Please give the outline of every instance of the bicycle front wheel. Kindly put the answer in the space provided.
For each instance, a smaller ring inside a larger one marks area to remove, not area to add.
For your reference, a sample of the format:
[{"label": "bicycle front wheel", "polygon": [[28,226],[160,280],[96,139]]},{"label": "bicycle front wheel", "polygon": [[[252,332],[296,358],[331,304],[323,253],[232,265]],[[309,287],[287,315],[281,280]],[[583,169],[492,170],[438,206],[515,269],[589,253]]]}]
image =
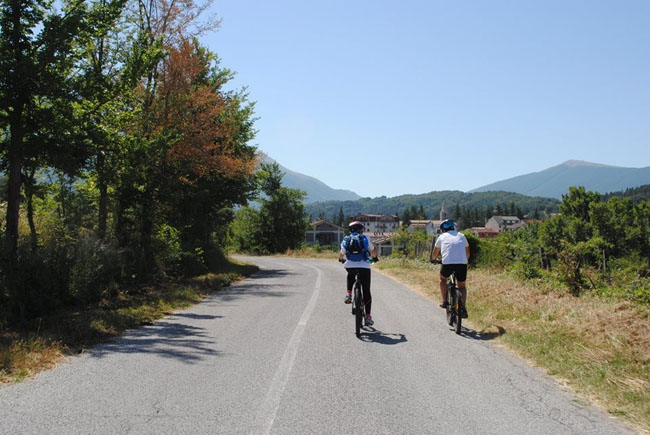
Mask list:
[{"label": "bicycle front wheel", "polygon": [[446,308],[446,313],[448,325],[452,326],[454,325],[455,317],[454,309],[455,305],[454,295],[456,290],[452,287],[448,289],[447,298],[447,302],[448,304]]},{"label": "bicycle front wheel", "polygon": [[455,330],[456,334],[460,334],[461,332],[462,314],[462,300],[461,295],[459,290],[457,288],[456,293],[455,318]]},{"label": "bicycle front wheel", "polygon": [[357,337],[360,336],[361,328],[363,320],[364,310],[363,302],[360,288],[355,288],[354,302],[355,306],[355,332]]}]

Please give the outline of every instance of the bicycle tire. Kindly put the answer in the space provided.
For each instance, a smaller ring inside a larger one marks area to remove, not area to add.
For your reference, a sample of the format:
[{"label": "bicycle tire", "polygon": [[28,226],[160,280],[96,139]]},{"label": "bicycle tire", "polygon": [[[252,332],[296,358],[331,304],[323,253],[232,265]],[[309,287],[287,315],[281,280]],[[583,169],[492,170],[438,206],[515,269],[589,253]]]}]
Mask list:
[{"label": "bicycle tire", "polygon": [[363,315],[365,310],[363,308],[363,303],[360,286],[356,285],[354,291],[355,316],[355,333],[357,337],[360,336],[361,328],[363,320]]},{"label": "bicycle tire", "polygon": [[455,310],[456,311],[455,316],[455,331],[456,335],[461,333],[462,315],[462,298],[460,292],[460,290],[456,289],[456,296],[457,302]]},{"label": "bicycle tire", "polygon": [[454,311],[455,303],[454,297],[455,291],[455,287],[451,285],[448,289],[447,298],[447,302],[448,304],[446,308],[447,322],[449,326],[454,326],[455,315]]}]

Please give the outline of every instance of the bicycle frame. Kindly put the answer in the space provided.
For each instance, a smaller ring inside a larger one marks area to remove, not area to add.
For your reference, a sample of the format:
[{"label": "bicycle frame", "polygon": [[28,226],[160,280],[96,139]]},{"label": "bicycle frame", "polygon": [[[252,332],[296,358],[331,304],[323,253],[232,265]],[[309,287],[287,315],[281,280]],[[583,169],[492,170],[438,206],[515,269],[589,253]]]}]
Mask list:
[{"label": "bicycle frame", "polygon": [[355,315],[355,332],[358,337],[360,335],[363,318],[365,317],[365,304],[363,300],[362,287],[359,274],[358,272],[355,277],[355,281],[353,289],[352,314]]},{"label": "bicycle frame", "polygon": [[454,327],[456,334],[460,334],[461,330],[462,319],[461,315],[462,309],[462,298],[460,290],[457,285],[455,273],[453,271],[447,279],[447,299],[448,305],[446,309],[447,319],[449,325]]}]

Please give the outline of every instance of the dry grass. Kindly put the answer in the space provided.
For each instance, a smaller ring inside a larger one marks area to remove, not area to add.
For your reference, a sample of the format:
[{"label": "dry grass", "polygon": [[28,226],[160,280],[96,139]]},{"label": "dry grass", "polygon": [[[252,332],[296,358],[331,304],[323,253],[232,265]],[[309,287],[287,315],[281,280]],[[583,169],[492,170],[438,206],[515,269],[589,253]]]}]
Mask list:
[{"label": "dry grass", "polygon": [[0,339],[0,380],[0,384],[16,381],[21,381],[41,371],[53,368],[64,357],[63,352],[63,348],[60,343],[51,341],[38,336],[31,336],[22,338],[17,334],[5,334]]},{"label": "dry grass", "polygon": [[[544,368],[564,384],[571,386],[578,394],[631,423],[641,431],[650,433],[650,309],[629,302],[613,301],[587,295],[577,298],[564,291],[550,288],[541,283],[523,282],[508,275],[484,270],[471,270],[468,278],[470,325],[483,335],[490,334],[523,357]],[[378,264],[385,273],[407,284],[419,292],[437,301],[439,297],[437,267],[389,261]]]},{"label": "dry grass", "polygon": [[307,246],[299,249],[293,250],[288,250],[286,254],[281,254],[281,256],[285,256],[301,258],[331,259],[338,259],[338,251],[333,248],[321,248],[317,246]]}]

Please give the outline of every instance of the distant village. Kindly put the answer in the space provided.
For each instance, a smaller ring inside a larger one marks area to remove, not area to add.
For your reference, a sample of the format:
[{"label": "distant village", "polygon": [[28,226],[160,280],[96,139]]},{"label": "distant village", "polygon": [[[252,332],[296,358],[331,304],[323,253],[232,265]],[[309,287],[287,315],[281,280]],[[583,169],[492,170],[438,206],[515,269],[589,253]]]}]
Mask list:
[{"label": "distant village", "polygon": [[[428,236],[434,236],[441,233],[440,226],[441,222],[449,217],[443,202],[438,220],[411,220],[403,223],[397,215],[371,214],[359,214],[354,216],[352,220],[358,220],[364,224],[364,233],[370,237],[379,255],[385,256],[390,255],[396,250],[402,248],[394,243],[394,235],[400,227],[406,226],[408,232],[412,233],[419,230],[424,230]],[[311,223],[306,233],[305,242],[309,245],[317,244],[322,245],[339,245],[347,233],[347,228],[342,227],[327,219],[320,219]],[[516,216],[507,216],[493,215],[488,219],[483,227],[473,227],[466,229],[479,238],[492,238],[503,232],[516,231],[536,219],[521,219]]]}]

